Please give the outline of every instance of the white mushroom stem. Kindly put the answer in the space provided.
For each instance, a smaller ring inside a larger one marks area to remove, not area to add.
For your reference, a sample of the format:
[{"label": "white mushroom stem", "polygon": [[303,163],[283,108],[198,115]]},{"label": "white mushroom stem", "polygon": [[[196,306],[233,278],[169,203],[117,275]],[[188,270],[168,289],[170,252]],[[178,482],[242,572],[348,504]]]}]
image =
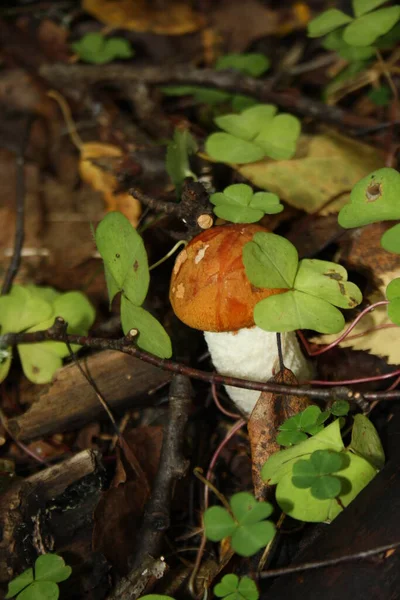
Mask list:
[{"label": "white mushroom stem", "polygon": [[[215,367],[220,374],[237,377],[254,381],[267,382],[279,369],[276,333],[267,332],[254,325],[254,327],[241,329],[235,332],[203,332]],[[301,352],[295,332],[282,333],[282,350],[284,365],[294,373],[300,382],[312,377],[312,368]],[[259,391],[248,390],[230,386],[225,386],[228,394],[241,411],[247,414],[251,413],[260,395]]]}]

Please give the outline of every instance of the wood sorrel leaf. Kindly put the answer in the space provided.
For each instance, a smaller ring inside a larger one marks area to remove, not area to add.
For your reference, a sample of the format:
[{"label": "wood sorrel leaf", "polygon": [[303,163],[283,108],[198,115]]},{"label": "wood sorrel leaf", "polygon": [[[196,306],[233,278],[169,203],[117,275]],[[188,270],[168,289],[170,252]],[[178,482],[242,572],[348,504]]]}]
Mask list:
[{"label": "wood sorrel leaf", "polygon": [[265,154],[261,148],[253,143],[238,138],[230,134],[229,133],[214,133],[209,136],[206,141],[205,148],[208,155],[216,161],[234,164],[242,164],[255,162],[261,160]]},{"label": "wood sorrel leaf", "polygon": [[276,160],[283,160],[292,158],[296,151],[296,146],[298,138],[301,132],[301,125],[299,119],[289,114],[280,114],[265,124],[259,134],[253,141],[262,148],[267,156]]},{"label": "wood sorrel leaf", "polygon": [[254,317],[256,325],[267,331],[283,332],[292,331],[299,329],[311,329],[323,333],[337,333],[344,327],[345,321],[343,316],[339,310],[323,299],[312,296],[300,291],[294,290],[269,297],[259,302],[254,309]]},{"label": "wood sorrel leaf", "polygon": [[396,254],[400,254],[400,224],[396,224],[395,226],[386,231],[383,235],[381,239],[381,244],[384,249],[388,251]]},{"label": "wood sorrel leaf", "polygon": [[393,7],[384,8],[361,16],[345,27],[343,35],[343,39],[348,43],[354,46],[369,46],[373,44],[377,38],[385,34],[392,29],[400,17],[400,6],[391,6]]},{"label": "wood sorrel leaf", "polygon": [[137,344],[140,348],[161,358],[170,358],[172,354],[172,350],[171,341],[163,326],[147,311],[140,307],[135,306],[124,294],[121,298],[121,322],[124,333],[128,334],[131,329],[136,329],[140,332],[137,338]]},{"label": "wood sorrel leaf", "polygon": [[33,573],[33,569],[29,568],[9,582],[8,587],[7,595],[5,596],[6,600],[15,596],[30,584],[34,581]]},{"label": "wood sorrel leaf", "polygon": [[243,261],[247,276],[251,283],[257,287],[266,288],[290,289],[293,285],[298,265],[298,254],[294,245],[284,238],[275,234],[259,232],[255,234],[251,242],[248,242],[243,249]]},{"label": "wood sorrel leaf", "polygon": [[142,304],[147,294],[149,283],[149,271],[146,251],[142,239],[126,217],[120,212],[109,212],[99,224],[95,232],[96,245],[104,262],[110,305],[117,292],[123,292],[132,303],[138,306]]},{"label": "wood sorrel leaf", "polygon": [[260,77],[263,73],[267,71],[270,66],[270,61],[264,54],[258,53],[248,53],[242,54],[232,53],[219,57],[215,65],[215,69],[218,70],[232,69],[243,73],[253,77]]},{"label": "wood sorrel leaf", "polygon": [[266,214],[277,214],[283,211],[284,209],[283,205],[280,202],[279,196],[273,193],[267,192],[256,192],[253,196],[250,202],[250,207],[254,209],[258,209],[262,210]]},{"label": "wood sorrel leaf", "polygon": [[369,12],[387,2],[387,0],[354,0],[352,1],[354,16],[359,17]]},{"label": "wood sorrel leaf", "polygon": [[59,588],[57,584],[51,581],[34,581],[18,595],[18,600],[58,600],[59,596]]},{"label": "wood sorrel leaf", "polygon": [[253,139],[273,118],[277,111],[276,105],[268,105],[258,104],[245,110],[239,114],[228,114],[214,118],[215,122],[220,128],[236,137],[249,141]]},{"label": "wood sorrel leaf", "polygon": [[324,12],[312,20],[308,25],[308,37],[320,37],[325,35],[343,25],[352,21],[352,18],[341,11],[333,8]]},{"label": "wood sorrel leaf", "polygon": [[394,278],[388,285],[386,289],[386,296],[389,301],[391,301],[397,298],[400,298],[400,278]]},{"label": "wood sorrel leaf", "polygon": [[53,311],[51,304],[27,288],[18,285],[14,285],[9,294],[0,297],[0,325],[2,334],[13,332],[18,333],[27,329],[48,318],[52,315]]},{"label": "wood sorrel leaf", "polygon": [[323,299],[336,306],[343,308],[352,308],[358,305],[362,300],[362,294],[358,287],[354,284],[347,281],[348,276],[345,268],[338,264],[327,261],[323,261],[315,259],[304,259],[300,261],[294,284],[295,289]]},{"label": "wood sorrel leaf", "polygon": [[220,541],[224,538],[232,535],[235,530],[237,525],[226,509],[218,506],[215,506],[208,509],[204,512],[204,520],[205,534],[207,538],[212,541]]},{"label": "wood sorrel leaf", "polygon": [[253,494],[245,492],[240,492],[233,495],[230,500],[230,504],[233,513],[240,525],[244,525],[257,523],[262,520],[267,518],[273,513],[273,508],[270,503],[256,500]]},{"label": "wood sorrel leaf", "polygon": [[385,462],[385,454],[378,434],[374,426],[366,416],[361,414],[357,414],[354,419],[354,421],[351,440],[349,448],[365,459],[377,469],[382,469]]}]

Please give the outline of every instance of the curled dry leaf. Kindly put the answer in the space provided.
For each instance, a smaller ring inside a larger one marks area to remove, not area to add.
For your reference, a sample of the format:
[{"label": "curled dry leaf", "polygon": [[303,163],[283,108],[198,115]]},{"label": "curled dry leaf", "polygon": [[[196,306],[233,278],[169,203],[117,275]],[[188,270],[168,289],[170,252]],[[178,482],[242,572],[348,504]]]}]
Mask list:
[{"label": "curled dry leaf", "polygon": [[383,166],[383,160],[374,148],[331,131],[315,136],[302,135],[298,143],[294,159],[277,161],[266,159],[237,167],[238,171],[254,184],[262,189],[278,194],[280,198],[290,205],[309,213],[320,211],[321,216],[337,212],[349,200],[351,188],[362,178],[374,170]]},{"label": "curled dry leaf", "polygon": [[126,192],[118,192],[118,183],[115,173],[116,165],[123,159],[124,155],[122,150],[116,146],[109,144],[97,142],[84,143],[81,147],[81,158],[79,168],[81,178],[93,188],[102,193],[107,207],[107,211],[120,211],[126,216],[134,227],[136,227],[141,213],[141,206],[138,200]]},{"label": "curled dry leaf", "polygon": [[201,28],[204,24],[204,20],[202,16],[193,11],[189,3],[172,0],[164,2],[158,7],[156,3],[149,2],[145,0],[112,0],[83,0],[83,9],[103,23],[112,27],[141,32],[148,32],[165,35],[181,35],[194,32]]},{"label": "curled dry leaf", "polygon": [[[265,500],[268,492],[268,485],[261,479],[261,470],[264,464],[271,455],[280,450],[280,446],[276,441],[279,426],[287,419],[302,411],[311,404],[307,396],[292,396],[285,394],[276,394],[264,392],[260,396],[250,416],[248,427],[251,448],[253,481],[255,492],[255,497],[259,500]],[[273,377],[270,381],[287,385],[298,385],[298,381],[294,374],[288,368]]]}]

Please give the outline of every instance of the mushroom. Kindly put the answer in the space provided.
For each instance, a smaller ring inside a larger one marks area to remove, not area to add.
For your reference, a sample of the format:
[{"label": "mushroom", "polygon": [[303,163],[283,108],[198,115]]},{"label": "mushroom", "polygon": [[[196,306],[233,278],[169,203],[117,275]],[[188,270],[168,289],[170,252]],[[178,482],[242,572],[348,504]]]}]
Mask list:
[{"label": "mushroom", "polygon": [[[187,325],[203,331],[214,365],[219,373],[261,382],[268,381],[279,368],[276,333],[265,331],[254,325],[253,310],[255,305],[264,298],[287,291],[283,289],[262,289],[254,287],[247,278],[242,258],[243,245],[252,240],[255,233],[268,230],[256,224],[229,224],[210,228],[196,236],[177,257],[172,274],[170,290],[170,300],[176,316]],[[293,371],[300,381],[310,377],[311,369],[300,349],[295,332],[282,333],[282,348],[285,366]],[[257,402],[260,392],[227,386],[228,394],[242,412],[249,414]]]}]

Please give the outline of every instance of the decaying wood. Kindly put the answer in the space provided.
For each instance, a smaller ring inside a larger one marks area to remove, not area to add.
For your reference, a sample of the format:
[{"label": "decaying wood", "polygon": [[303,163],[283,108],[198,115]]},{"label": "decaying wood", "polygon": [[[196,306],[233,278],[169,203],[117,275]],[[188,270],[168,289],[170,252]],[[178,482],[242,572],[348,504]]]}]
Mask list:
[{"label": "decaying wood", "polygon": [[[105,413],[93,389],[75,364],[70,364],[58,370],[52,383],[39,393],[38,399],[24,414],[9,421],[9,427],[14,436],[21,440],[30,440],[34,438],[80,427],[91,420],[101,418]],[[170,374],[123,353],[112,351],[104,351],[81,360],[83,366],[88,370],[98,389],[112,410],[142,405],[149,402],[148,392],[170,380]]]},{"label": "decaying wood", "polygon": [[[39,553],[52,551],[54,543],[54,532],[47,527],[45,522],[51,517],[51,505],[56,504],[56,499],[66,492],[71,486],[85,480],[89,476],[96,475],[103,471],[99,453],[91,450],[86,450],[61,463],[43,470],[24,480],[16,481],[0,498],[0,529],[2,533],[0,544],[0,582],[7,582],[15,575],[31,564]],[[76,507],[84,514],[80,517],[90,522],[93,506],[101,492],[100,478],[95,486],[92,502],[88,502],[88,494],[76,499]]]},{"label": "decaying wood", "polygon": [[[276,441],[280,426],[287,419],[308,407],[311,403],[307,396],[292,396],[288,394],[275,394],[268,392],[263,392],[252,412],[248,423],[248,427],[252,459],[252,474],[256,499],[263,500],[267,497],[268,487],[261,478],[261,470],[263,465],[272,454],[280,450],[280,446]],[[277,374],[271,381],[291,385],[298,385],[297,379],[289,369],[285,369]]]}]

